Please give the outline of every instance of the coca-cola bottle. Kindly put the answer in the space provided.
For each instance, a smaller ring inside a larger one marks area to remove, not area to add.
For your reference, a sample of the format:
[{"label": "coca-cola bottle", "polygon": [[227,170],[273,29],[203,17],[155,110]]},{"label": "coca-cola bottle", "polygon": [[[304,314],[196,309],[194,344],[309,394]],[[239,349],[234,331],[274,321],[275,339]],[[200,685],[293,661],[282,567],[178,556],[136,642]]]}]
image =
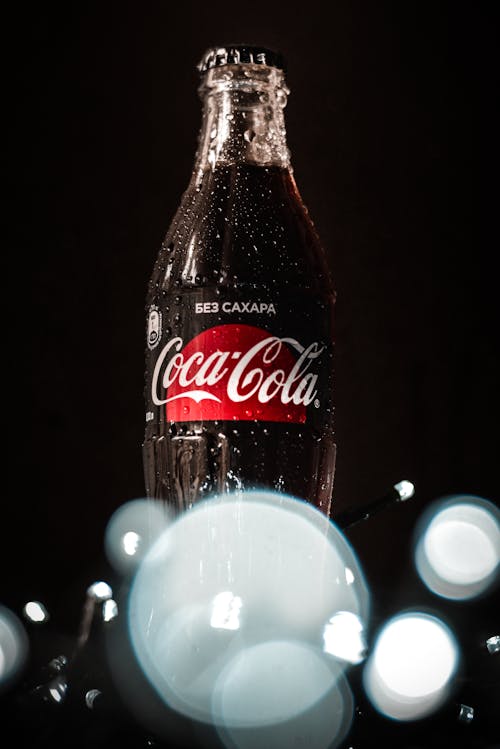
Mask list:
[{"label": "coca-cola bottle", "polygon": [[286,139],[283,113],[289,91],[285,82],[282,55],[271,50],[246,44],[208,49],[199,65],[203,118],[193,174],[158,255],[147,294],[146,403],[146,426],[143,450],[147,494],[164,500],[181,511],[200,499],[221,492],[267,488],[305,499],[329,515],[335,462],[332,395],[333,313],[335,295],[322,246],[294,181]]}]

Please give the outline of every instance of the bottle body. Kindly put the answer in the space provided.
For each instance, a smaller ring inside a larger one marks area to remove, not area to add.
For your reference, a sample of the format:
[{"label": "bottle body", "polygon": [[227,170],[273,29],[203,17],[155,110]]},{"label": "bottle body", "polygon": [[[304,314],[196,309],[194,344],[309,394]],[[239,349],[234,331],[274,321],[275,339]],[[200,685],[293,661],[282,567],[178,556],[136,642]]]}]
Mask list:
[{"label": "bottle body", "polygon": [[[233,157],[204,160],[194,174],[158,255],[146,300],[147,328],[145,395],[146,403],[146,428],[143,453],[147,495],[165,500],[177,510],[187,509],[196,501],[220,492],[266,488],[303,498],[329,514],[335,461],[333,425],[333,325],[334,293],[323,249],[299,194],[287,160]],[[248,136],[248,111],[257,134],[261,121],[248,106],[236,134],[247,146],[254,139]],[[207,128],[215,129],[208,121],[199,138],[206,155],[210,148]]]}]

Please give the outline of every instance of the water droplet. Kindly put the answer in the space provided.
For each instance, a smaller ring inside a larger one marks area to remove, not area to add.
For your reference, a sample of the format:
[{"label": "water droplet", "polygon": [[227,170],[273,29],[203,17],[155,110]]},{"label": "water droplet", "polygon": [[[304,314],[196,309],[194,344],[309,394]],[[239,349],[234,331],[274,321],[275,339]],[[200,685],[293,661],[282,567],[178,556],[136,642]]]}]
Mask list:
[{"label": "water droplet", "polygon": [[486,640],[486,646],[490,654],[492,654],[500,652],[500,635],[495,635],[490,637]]},{"label": "water droplet", "polygon": [[471,723],[474,718],[474,708],[465,704],[461,704],[459,710],[459,714],[458,719],[463,722],[467,723]]},{"label": "water droplet", "polygon": [[45,692],[44,699],[48,701],[49,699],[58,704],[64,701],[67,692],[68,686],[66,681],[63,677],[59,676],[54,679],[48,683]]},{"label": "water droplet", "polygon": [[93,709],[94,707],[95,700],[101,695],[101,691],[97,689],[91,689],[86,692],[85,697],[85,701],[86,705],[89,709]]},{"label": "water droplet", "polygon": [[276,100],[278,105],[282,108],[286,107],[287,101],[287,96],[284,90],[282,89],[278,89],[276,93]]},{"label": "water droplet", "polygon": [[68,663],[68,658],[64,655],[59,655],[51,660],[48,665],[50,670],[55,673],[59,673],[63,671],[66,667]]}]

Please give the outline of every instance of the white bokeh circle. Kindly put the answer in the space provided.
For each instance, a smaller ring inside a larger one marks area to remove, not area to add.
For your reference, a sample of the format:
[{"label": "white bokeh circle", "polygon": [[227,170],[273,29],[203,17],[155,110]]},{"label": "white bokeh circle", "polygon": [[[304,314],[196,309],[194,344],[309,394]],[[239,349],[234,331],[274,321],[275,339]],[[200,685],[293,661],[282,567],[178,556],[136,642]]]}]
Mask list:
[{"label": "white bokeh circle", "polygon": [[[165,702],[179,712],[197,720],[238,727],[242,721],[225,682],[235,680],[235,663],[246,664],[248,676],[244,690],[259,689],[258,657],[269,648],[269,658],[277,642],[275,656],[283,655],[283,684],[287,667],[299,669],[301,654],[314,653],[310,658],[322,674],[314,700],[319,700],[351,664],[335,657],[323,645],[324,628],[337,612],[352,612],[358,622],[366,622],[369,614],[369,596],[362,571],[352,549],[340,530],[319,511],[305,502],[273,492],[256,491],[216,497],[196,505],[168,527],[146,555],[134,578],[129,601],[129,630],[136,657],[145,675]],[[247,714],[245,720],[259,724],[264,719],[255,705],[255,717]],[[302,710],[310,709],[310,696],[305,689],[302,695]],[[293,654],[287,666],[285,651]]]}]

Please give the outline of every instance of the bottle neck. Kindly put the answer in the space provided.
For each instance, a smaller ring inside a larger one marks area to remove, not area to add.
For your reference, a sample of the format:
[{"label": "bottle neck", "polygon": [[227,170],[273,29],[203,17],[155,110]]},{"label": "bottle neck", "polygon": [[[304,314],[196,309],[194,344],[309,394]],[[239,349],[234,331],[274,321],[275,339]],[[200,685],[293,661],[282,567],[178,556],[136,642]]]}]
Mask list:
[{"label": "bottle neck", "polygon": [[203,116],[195,165],[195,171],[199,179],[208,171],[220,166],[247,164],[270,167],[275,166],[291,170],[290,153],[287,147],[283,110],[286,105],[289,92],[282,71],[268,66],[249,64],[234,64],[213,68],[205,73],[199,91],[203,104]]}]

